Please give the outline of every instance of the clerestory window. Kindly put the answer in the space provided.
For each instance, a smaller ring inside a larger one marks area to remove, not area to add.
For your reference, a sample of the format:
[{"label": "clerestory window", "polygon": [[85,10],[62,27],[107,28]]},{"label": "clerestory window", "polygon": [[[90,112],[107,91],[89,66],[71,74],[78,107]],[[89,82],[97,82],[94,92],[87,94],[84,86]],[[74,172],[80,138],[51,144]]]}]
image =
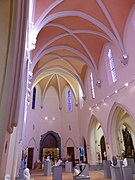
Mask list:
[{"label": "clerestory window", "polygon": [[69,89],[67,93],[67,101],[68,107],[67,108],[69,112],[72,111],[72,93],[70,89]]},{"label": "clerestory window", "polygon": [[90,84],[91,96],[93,100],[95,97],[94,83],[92,71],[90,74]]},{"label": "clerestory window", "polygon": [[32,109],[35,109],[36,99],[36,88],[34,86],[33,91],[32,104]]},{"label": "clerestory window", "polygon": [[109,49],[108,52],[108,57],[109,65],[109,69],[111,76],[112,81],[114,84],[117,80],[116,71],[115,70],[114,61],[111,49]]}]

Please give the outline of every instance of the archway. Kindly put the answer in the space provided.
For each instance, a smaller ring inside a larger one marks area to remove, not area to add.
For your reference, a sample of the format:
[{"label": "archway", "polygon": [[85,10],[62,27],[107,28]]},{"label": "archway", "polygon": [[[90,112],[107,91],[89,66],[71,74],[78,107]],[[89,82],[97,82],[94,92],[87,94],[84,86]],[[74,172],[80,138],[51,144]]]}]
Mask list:
[{"label": "archway", "polygon": [[35,158],[37,154],[37,145],[36,141],[34,137],[32,137],[29,141],[27,147],[23,153],[28,152],[26,153],[27,155],[27,167],[30,169],[32,169],[35,161],[37,160]]},{"label": "archway", "polygon": [[102,161],[106,159],[105,154],[104,156],[104,152],[106,152],[106,150],[105,139],[103,135],[100,140],[101,154]]},{"label": "archway", "polygon": [[103,154],[101,144],[101,139],[104,135],[103,129],[102,129],[101,125],[95,116],[92,116],[91,121],[91,125],[88,127],[90,127],[89,130],[89,153],[90,151],[89,159],[89,163],[92,165],[96,165],[98,163],[102,163],[103,158],[102,160],[101,156],[102,158],[102,152]]},{"label": "archway", "polygon": [[71,160],[73,164],[72,164],[74,168],[75,164],[75,151],[77,148],[77,146],[76,146],[74,141],[70,136],[65,143],[64,147],[66,148],[66,154],[69,155],[70,159]]},{"label": "archway", "polygon": [[111,156],[115,155],[116,156],[119,158],[129,157],[133,157],[134,158],[135,139],[135,128],[133,119],[128,110],[123,107],[122,105],[118,104],[115,103],[111,111],[111,113],[108,126],[108,137],[110,133],[109,143],[111,146],[112,151]]},{"label": "archway", "polygon": [[42,162],[43,149],[45,148],[52,149],[50,148],[57,149],[58,149],[59,152],[58,157],[59,155],[58,159],[61,158],[61,139],[58,133],[57,133],[53,131],[48,131],[48,132],[42,135],[41,134],[40,147],[39,154],[39,158]]}]

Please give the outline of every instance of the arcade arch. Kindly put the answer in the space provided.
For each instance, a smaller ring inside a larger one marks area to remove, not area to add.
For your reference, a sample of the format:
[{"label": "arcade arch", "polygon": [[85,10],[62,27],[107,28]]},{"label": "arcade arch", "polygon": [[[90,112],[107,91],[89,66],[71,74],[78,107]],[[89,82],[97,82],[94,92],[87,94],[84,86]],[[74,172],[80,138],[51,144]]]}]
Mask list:
[{"label": "arcade arch", "polygon": [[[89,154],[90,152],[89,157],[89,163],[92,165],[94,165],[98,163],[101,163],[103,159],[103,154],[105,150],[106,152],[105,143],[104,133],[101,125],[97,118],[94,116],[92,116],[91,121],[92,122],[88,132],[89,134]],[[105,144],[102,144],[103,143]]]},{"label": "arcade arch", "polygon": [[133,119],[129,112],[123,106],[119,104],[119,105],[115,103],[110,113],[111,114],[108,123],[108,135],[111,148],[110,148],[112,152],[111,153],[111,157],[114,155],[118,157],[119,158],[128,157],[132,157],[134,158],[135,139],[135,128]]}]

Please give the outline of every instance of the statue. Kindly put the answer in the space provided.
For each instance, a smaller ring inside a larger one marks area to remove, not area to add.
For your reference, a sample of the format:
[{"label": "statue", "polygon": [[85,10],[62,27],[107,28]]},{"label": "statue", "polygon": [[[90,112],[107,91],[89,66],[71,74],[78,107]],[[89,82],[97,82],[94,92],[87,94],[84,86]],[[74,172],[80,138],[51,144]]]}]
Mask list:
[{"label": "statue", "polygon": [[112,165],[115,166],[117,165],[117,160],[116,156],[112,156]]},{"label": "statue", "polygon": [[124,142],[125,150],[125,157],[131,157],[132,156],[132,152],[134,149],[131,135],[127,128],[127,126],[124,131],[124,129],[122,130]]},{"label": "statue", "polygon": [[24,177],[24,180],[30,180],[30,173],[28,168],[25,168],[23,173]]},{"label": "statue", "polygon": [[123,163],[124,167],[127,167],[128,165],[127,158],[124,158]]},{"label": "statue", "polygon": [[103,154],[104,155],[104,159],[107,160],[107,154],[105,150]]},{"label": "statue", "polygon": [[26,148],[24,153],[23,157],[24,155],[23,160],[24,164],[24,168],[27,168],[27,160],[28,156],[26,150]]},{"label": "statue", "polygon": [[79,148],[80,154],[80,161],[83,162],[84,154],[84,148],[82,147]]},{"label": "statue", "polygon": [[62,162],[61,158],[60,160],[59,158],[58,162],[55,163],[55,166],[60,166]]}]

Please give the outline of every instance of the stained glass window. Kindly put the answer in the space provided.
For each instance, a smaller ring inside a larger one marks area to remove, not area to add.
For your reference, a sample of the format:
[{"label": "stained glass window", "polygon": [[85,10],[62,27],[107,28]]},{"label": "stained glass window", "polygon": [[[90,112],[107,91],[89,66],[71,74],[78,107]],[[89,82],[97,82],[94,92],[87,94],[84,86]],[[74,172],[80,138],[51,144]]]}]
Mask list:
[{"label": "stained glass window", "polygon": [[68,107],[68,111],[72,111],[72,94],[70,89],[68,90],[67,99]]},{"label": "stained glass window", "polygon": [[33,90],[33,94],[32,103],[32,109],[35,109],[36,97],[36,88],[34,86]]}]

